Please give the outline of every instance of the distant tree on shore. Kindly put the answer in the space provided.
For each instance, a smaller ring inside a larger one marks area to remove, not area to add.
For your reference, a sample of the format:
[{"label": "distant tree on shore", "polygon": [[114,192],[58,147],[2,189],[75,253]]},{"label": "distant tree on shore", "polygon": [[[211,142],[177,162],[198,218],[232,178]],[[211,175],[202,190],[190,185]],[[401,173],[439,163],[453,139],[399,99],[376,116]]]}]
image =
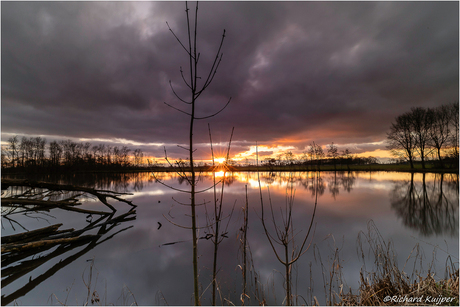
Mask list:
[{"label": "distant tree on shore", "polygon": [[390,128],[390,132],[387,135],[388,143],[389,141],[388,149],[392,150],[395,156],[399,154],[404,158],[408,160],[412,168],[414,167],[413,163],[415,154],[415,149],[416,143],[415,136],[412,132],[411,122],[411,118],[410,113],[407,112],[397,117],[394,122]]},{"label": "distant tree on shore", "polygon": [[83,143],[74,142],[70,140],[60,141],[52,141],[46,147],[47,139],[40,137],[22,137],[20,143],[18,136],[13,136],[8,141],[8,145],[2,149],[2,168],[6,169],[10,168],[17,169],[64,169],[74,168],[78,169],[105,168],[116,168],[134,166],[140,167],[143,163],[144,156],[141,149],[134,150],[132,158],[129,154],[132,150],[126,146],[116,147],[107,146],[104,144],[93,146],[89,142]]},{"label": "distant tree on shore", "polygon": [[410,111],[398,116],[392,124],[388,133],[387,132],[388,149],[392,150],[394,156],[410,162],[411,168],[414,168],[414,161],[419,157],[423,168],[426,168],[426,160],[429,155],[436,154],[438,160],[441,167],[444,167],[443,158],[443,152],[450,151],[451,158],[458,159],[458,125],[458,109],[458,102],[447,105],[443,105],[433,109],[426,109],[421,107],[413,108]]},{"label": "distant tree on shore", "polygon": [[429,127],[429,146],[434,148],[436,152],[438,160],[439,160],[441,167],[444,167],[442,160],[441,150],[447,145],[449,140],[451,136],[451,131],[449,128],[450,111],[448,106],[444,105],[438,107],[434,109],[428,109],[428,116],[430,119],[431,124]]},{"label": "distant tree on shore", "polygon": [[451,141],[450,145],[452,149],[452,156],[456,157],[457,159],[459,156],[459,103],[458,101],[456,102],[448,105],[449,113],[449,124],[451,131]]},{"label": "distant tree on shore", "polygon": [[329,145],[328,152],[328,157],[332,159],[333,160],[334,168],[335,170],[336,168],[336,160],[339,156],[338,149],[336,145],[335,146],[333,142]]}]

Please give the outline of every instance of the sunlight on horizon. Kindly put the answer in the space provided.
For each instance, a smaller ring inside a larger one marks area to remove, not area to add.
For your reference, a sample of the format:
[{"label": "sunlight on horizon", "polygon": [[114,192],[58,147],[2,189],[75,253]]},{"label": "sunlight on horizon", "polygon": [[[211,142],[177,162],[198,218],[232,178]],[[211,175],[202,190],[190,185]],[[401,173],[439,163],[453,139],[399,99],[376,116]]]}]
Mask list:
[{"label": "sunlight on horizon", "polygon": [[218,158],[215,158],[214,161],[219,164],[223,164],[226,160],[226,158],[222,157]]}]

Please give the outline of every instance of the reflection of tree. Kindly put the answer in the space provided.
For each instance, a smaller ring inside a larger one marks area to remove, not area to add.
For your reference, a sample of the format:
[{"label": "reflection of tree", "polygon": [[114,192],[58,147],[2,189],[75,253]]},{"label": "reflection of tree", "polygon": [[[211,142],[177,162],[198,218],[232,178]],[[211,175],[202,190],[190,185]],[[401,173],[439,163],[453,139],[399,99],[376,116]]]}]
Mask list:
[{"label": "reflection of tree", "polygon": [[[79,203],[77,197],[82,195],[83,190],[76,194],[77,191],[72,191],[71,196],[63,191],[40,189],[34,188],[30,189],[31,183],[25,182],[26,186],[15,187],[3,192],[2,196],[8,195],[2,199],[2,219],[7,219],[13,227],[13,222],[25,229],[13,216],[26,215],[31,212],[39,215],[50,216],[50,210],[68,210],[85,215],[88,225],[78,230],[71,229],[57,230],[63,224],[58,224],[39,229],[2,237],[1,258],[1,264],[2,288],[35,270],[44,264],[52,261],[57,257],[69,253],[76,248],[84,246],[85,247],[64,259],[54,260],[55,264],[45,272],[34,279],[30,278],[26,284],[9,295],[2,295],[1,300],[2,305],[6,305],[23,296],[61,269],[74,261],[98,245],[112,238],[117,234],[134,226],[131,226],[115,231],[111,231],[122,223],[136,219],[136,212],[133,208],[126,213],[115,216],[115,211],[107,212],[83,209],[78,207]],[[119,198],[115,192],[97,190],[100,202],[106,202],[107,197],[123,201],[135,207],[132,203]],[[49,188],[54,187],[59,188],[59,185],[48,184]],[[72,186],[60,186],[68,189]]]},{"label": "reflection of tree", "polygon": [[317,178],[312,177],[309,185],[308,188],[310,191],[312,195],[312,197],[315,197],[317,193],[319,195],[317,196],[322,196],[324,194],[326,186],[324,181],[319,172],[319,174],[317,177]]},{"label": "reflection of tree", "polygon": [[[432,182],[427,183],[424,172],[421,183],[414,182],[414,175],[412,172],[410,181],[396,182],[390,197],[391,204],[401,218],[406,226],[416,229],[424,236],[447,234],[454,236],[458,231],[458,190],[454,189],[455,185],[451,182],[456,180],[454,177],[441,174],[437,174]],[[457,181],[458,183],[458,175],[456,175]],[[448,184],[444,184],[447,180]]]},{"label": "reflection of tree", "polygon": [[277,178],[277,173],[275,172],[267,172],[263,173],[259,173],[261,174],[261,181],[262,179],[264,183],[269,185],[275,182],[276,176]]},{"label": "reflection of tree", "polygon": [[446,184],[449,190],[450,191],[456,194],[457,198],[459,197],[459,175],[457,174],[447,174],[443,175],[446,177]]},{"label": "reflection of tree", "polygon": [[[75,173],[57,173],[43,174],[37,173],[31,174],[27,174],[27,178],[32,181],[61,182],[65,182],[71,185],[90,187],[95,189],[108,190],[119,192],[127,192],[131,183],[139,181],[147,181],[150,176],[149,172],[126,173],[106,172],[94,172],[90,173],[82,172],[76,176]],[[15,174],[9,174],[2,176],[2,179],[7,178],[15,179]],[[168,176],[168,173],[163,173],[167,176]]]},{"label": "reflection of tree", "polygon": [[352,172],[348,171],[345,177],[345,172],[341,172],[341,178],[340,178],[343,188],[349,193],[350,193],[353,187],[354,183],[356,179],[353,174]]},{"label": "reflection of tree", "polygon": [[63,260],[60,259],[56,264],[44,273],[33,279],[29,279],[29,282],[19,289],[12,293],[6,296],[2,294],[1,301],[2,305],[6,305],[23,296],[47,279],[52,276],[58,271],[85,254],[98,245],[112,238],[119,233],[133,227],[132,225],[128,227],[121,229],[101,240],[102,236],[107,234],[121,223],[135,219],[136,210],[132,210],[115,218],[112,215],[108,217],[102,217],[105,221],[98,220],[96,225],[93,223],[78,231],[73,232],[73,235],[81,234],[91,229],[98,229],[97,235],[80,236],[81,239],[65,244],[60,244],[58,248],[46,255],[40,255],[38,258],[34,258],[20,262],[24,258],[43,253],[43,249],[26,252],[6,253],[2,253],[2,288],[21,277],[25,275],[51,260],[72,250],[78,247],[86,245],[83,249],[70,256]]},{"label": "reflection of tree", "polygon": [[339,184],[337,180],[337,172],[334,172],[334,175],[328,183],[329,190],[331,193],[335,201],[337,195],[339,194]]},{"label": "reflection of tree", "polygon": [[144,185],[144,181],[142,177],[141,177],[139,173],[138,172],[136,177],[135,175],[132,180],[133,180],[133,187],[134,191],[139,192],[143,190]]}]

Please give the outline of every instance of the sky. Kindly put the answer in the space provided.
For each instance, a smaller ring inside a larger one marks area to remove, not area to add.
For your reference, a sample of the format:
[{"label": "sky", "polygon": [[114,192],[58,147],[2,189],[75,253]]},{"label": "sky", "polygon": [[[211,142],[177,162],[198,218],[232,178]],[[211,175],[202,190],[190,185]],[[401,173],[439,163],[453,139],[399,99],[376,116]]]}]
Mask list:
[{"label": "sky", "polygon": [[[333,142],[341,150],[348,148],[354,154],[386,156],[386,135],[394,118],[414,107],[433,107],[458,101],[459,93],[459,2],[286,2],[204,1],[199,3],[197,49],[200,54],[199,73],[203,81],[215,57],[224,29],[225,33],[222,62],[213,81],[196,103],[196,116],[206,116],[220,110],[231,97],[230,104],[215,117],[196,121],[194,136],[197,159],[210,157],[208,123],[211,128],[216,155],[222,155],[234,127],[230,156],[253,159],[257,143],[261,157],[289,150],[297,154],[305,151],[312,142],[324,146]],[[166,21],[180,40],[187,41],[185,2],[1,2],[1,122],[2,144],[13,135],[46,137],[47,141],[70,139],[79,142],[88,141],[95,145],[103,143],[143,150],[144,154],[163,158],[165,148],[170,158],[187,158],[187,152],[177,145],[188,146],[189,117],[164,103],[188,112],[187,106],[176,98],[170,86],[170,81],[175,91],[184,97],[188,94],[180,72],[180,66],[188,77],[188,56],[168,28]],[[189,2],[191,18],[195,10],[195,2]]]}]

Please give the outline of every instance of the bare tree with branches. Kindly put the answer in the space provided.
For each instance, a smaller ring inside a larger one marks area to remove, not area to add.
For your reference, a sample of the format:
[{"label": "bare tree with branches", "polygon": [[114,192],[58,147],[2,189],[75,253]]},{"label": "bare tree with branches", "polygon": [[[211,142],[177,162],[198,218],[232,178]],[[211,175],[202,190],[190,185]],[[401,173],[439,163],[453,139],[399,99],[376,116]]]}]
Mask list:
[{"label": "bare tree with branches", "polygon": [[[295,191],[291,180],[291,186],[286,189],[286,201],[284,209],[280,208],[281,212],[281,226],[276,220],[272,203],[269,188],[268,193],[272,221],[275,231],[275,235],[272,235],[269,231],[265,220],[264,211],[264,204],[260,179],[258,177],[261,207],[261,220],[265,234],[276,257],[280,263],[284,265],[285,269],[286,306],[292,306],[292,292],[291,273],[292,265],[309,249],[311,242],[306,246],[307,241],[310,236],[316,211],[318,194],[316,189],[316,195],[314,208],[308,229],[299,247],[295,242],[295,237],[300,234],[295,232],[293,221],[293,212]],[[281,246],[282,246],[282,252],[279,252],[275,244]],[[318,180],[319,172],[316,172],[316,180]]]},{"label": "bare tree with branches", "polygon": [[337,159],[339,155],[337,146],[332,142],[329,146],[328,151],[328,157],[332,158],[334,166],[334,170],[336,170],[336,159]]},{"label": "bare tree with branches", "polygon": [[458,101],[448,105],[449,111],[449,123],[451,127],[451,139],[452,155],[457,158],[458,158],[459,154],[459,103]]},{"label": "bare tree with branches", "polygon": [[[217,186],[215,172],[215,163],[211,130],[209,123],[208,125],[209,133],[211,150],[213,174],[213,188],[214,214],[213,218],[211,218],[206,214],[208,218],[208,223],[211,236],[211,240],[214,246],[213,262],[212,285],[212,305],[216,306],[217,276],[217,258],[219,245],[227,235],[227,231],[230,219],[233,213],[234,205],[230,215],[224,218],[223,206],[223,202],[225,182],[226,174],[228,169],[227,165],[229,160],[229,155],[233,133],[233,129],[230,137],[223,168],[223,174],[221,182],[220,196],[217,191]],[[222,228],[221,222],[226,218],[228,218],[227,224]]]},{"label": "bare tree with branches", "polygon": [[[195,121],[200,120],[207,119],[215,116],[224,110],[230,102],[231,97],[227,102],[220,110],[212,114],[204,116],[197,116],[196,109],[196,104],[198,99],[209,86],[214,79],[222,59],[223,54],[221,51],[225,37],[226,30],[224,29],[213,63],[204,76],[199,73],[199,66],[200,54],[197,47],[198,23],[198,1],[196,4],[195,12],[193,21],[191,20],[189,11],[188,3],[186,2],[187,39],[185,42],[179,38],[167,23],[169,29],[187,55],[189,61],[188,78],[180,66],[180,73],[183,81],[188,89],[189,95],[187,98],[180,96],[173,86],[170,79],[169,83],[172,91],[177,98],[183,105],[183,107],[177,107],[165,102],[166,105],[188,116],[189,118],[189,141],[188,148],[180,147],[184,149],[188,152],[189,167],[181,169],[177,174],[190,185],[190,190],[184,190],[174,189],[179,191],[188,193],[190,196],[191,226],[184,226],[192,231],[193,250],[192,252],[193,256],[194,296],[194,305],[200,305],[200,300],[198,276],[198,259],[197,244],[198,236],[197,232],[199,228],[196,219],[196,194],[203,191],[197,191],[197,184],[198,180],[196,175],[194,161],[194,141],[193,137],[194,131]],[[165,149],[165,160],[172,166],[168,158]]]},{"label": "bare tree with branches", "polygon": [[413,162],[415,157],[416,143],[415,135],[412,132],[411,117],[410,113],[405,113],[397,117],[395,121],[390,128],[390,132],[387,133],[388,144],[387,148],[394,151],[402,152],[404,156],[410,163],[411,168],[414,168],[414,164]]},{"label": "bare tree with branches", "polygon": [[429,138],[429,133],[432,119],[426,109],[419,107],[411,109],[410,117],[410,121],[412,128],[412,132],[415,136],[416,143],[416,147],[415,147],[419,154],[421,159],[422,167],[424,170],[426,167],[425,162],[425,158],[429,150],[428,146]]},{"label": "bare tree with branches", "polygon": [[428,109],[427,112],[430,119],[431,124],[429,128],[429,145],[435,149],[438,157],[439,162],[441,167],[444,167],[441,154],[441,149],[445,147],[450,137],[449,122],[449,110],[447,106],[443,105],[433,109]]}]

